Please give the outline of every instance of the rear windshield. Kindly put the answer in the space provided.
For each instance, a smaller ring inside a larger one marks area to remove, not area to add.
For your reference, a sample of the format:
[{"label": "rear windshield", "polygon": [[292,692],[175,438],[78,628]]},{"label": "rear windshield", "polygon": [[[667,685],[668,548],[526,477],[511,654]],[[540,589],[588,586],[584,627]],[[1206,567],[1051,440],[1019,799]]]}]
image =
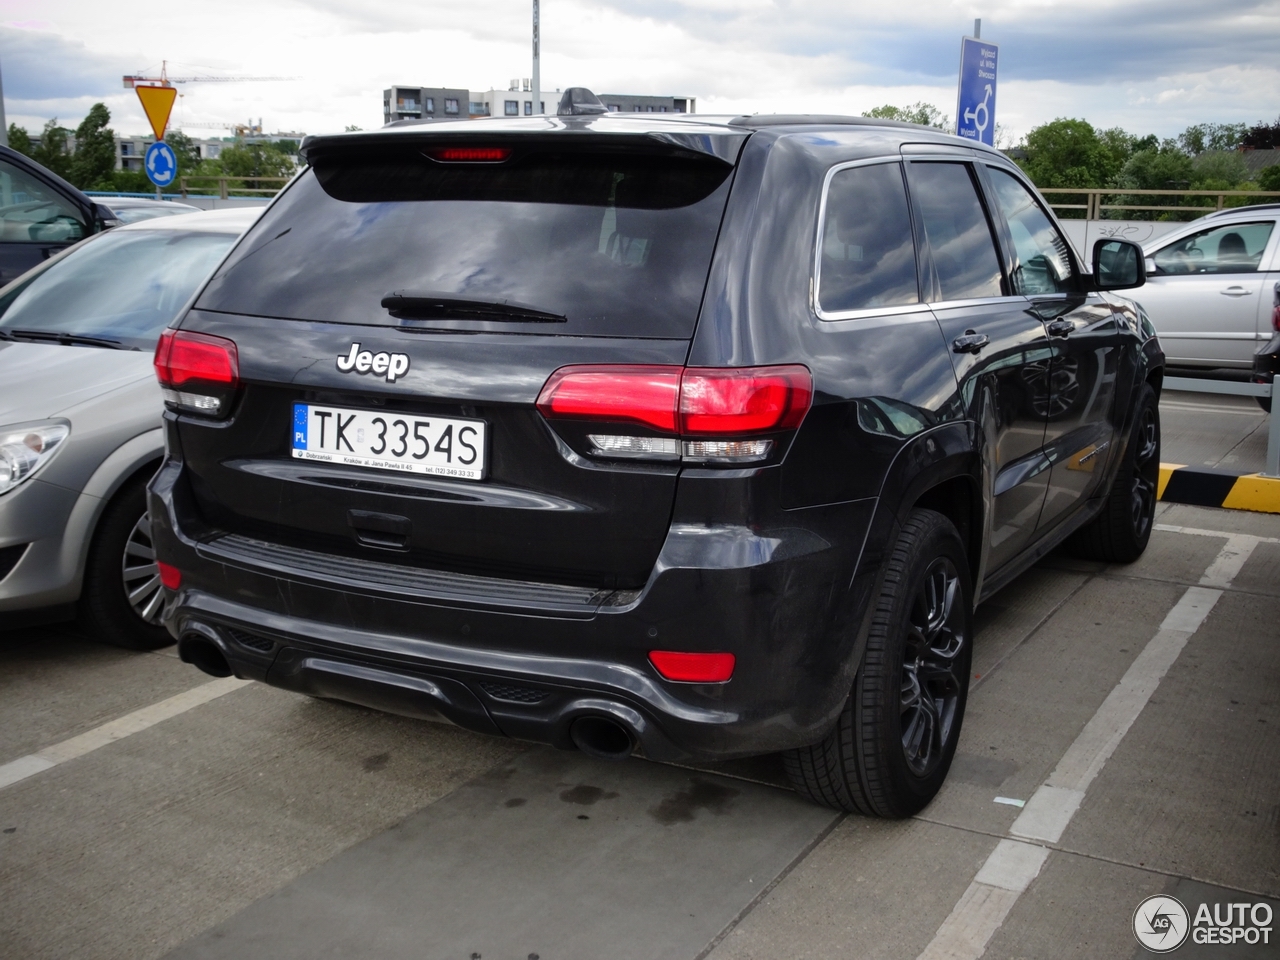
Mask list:
[{"label": "rear windshield", "polygon": [[731,167],[712,158],[627,153],[546,152],[518,153],[501,163],[445,163],[416,151],[395,156],[319,161],[265,215],[208,286],[198,304],[200,309],[302,320],[415,327],[682,339],[692,335],[728,190]]}]

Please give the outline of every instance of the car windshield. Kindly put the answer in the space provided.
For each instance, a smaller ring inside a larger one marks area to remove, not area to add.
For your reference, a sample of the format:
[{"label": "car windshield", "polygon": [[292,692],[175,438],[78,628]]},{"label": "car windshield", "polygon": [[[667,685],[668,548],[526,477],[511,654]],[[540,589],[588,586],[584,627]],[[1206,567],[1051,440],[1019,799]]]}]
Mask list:
[{"label": "car windshield", "polygon": [[33,276],[20,280],[0,295],[0,331],[20,340],[26,332],[42,335],[56,334],[118,341],[123,348],[151,350],[159,334],[233,244],[236,234],[165,230],[119,230],[99,236]]}]

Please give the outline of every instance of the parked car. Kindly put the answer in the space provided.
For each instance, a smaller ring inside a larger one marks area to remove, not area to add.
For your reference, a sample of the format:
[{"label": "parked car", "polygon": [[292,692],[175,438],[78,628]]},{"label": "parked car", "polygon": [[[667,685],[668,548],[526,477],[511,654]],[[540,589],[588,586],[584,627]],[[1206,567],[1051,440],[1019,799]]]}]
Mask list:
[{"label": "parked car", "polygon": [[289,689],[610,757],[709,760],[780,751],[800,792],[838,808],[897,818],[921,810],[943,783],[958,740],[970,676],[974,606],[1068,538],[1086,555],[1123,563],[1141,555],[1152,529],[1159,458],[1158,394],[1164,361],[1152,328],[1132,302],[1106,291],[1142,284],[1142,250],[1127,241],[1102,241],[1083,265],[1023,173],[999,152],[921,127],[858,118],[603,115],[427,124],[306,140],[306,169],[275,201],[157,345],[169,453],[150,487],[152,532],[181,658],[216,676],[235,674]]},{"label": "parked car", "polygon": [[201,208],[192,205],[170,200],[158,200],[134,197],[104,197],[97,200],[100,205],[109,208],[120,222],[125,224],[158,217],[173,216],[200,212]]},{"label": "parked car", "polygon": [[0,285],[8,283],[51,256],[84,238],[119,224],[119,220],[109,208],[98,203],[52,172],[15,150],[0,145]]},{"label": "parked car", "polygon": [[1137,297],[1155,324],[1170,366],[1234,369],[1247,372],[1252,366],[1254,353],[1272,332],[1272,289],[1280,277],[1280,230],[1275,229],[1280,216],[1280,203],[1224,210],[1206,215],[1161,238],[1147,253],[1147,283]]},{"label": "parked car", "polygon": [[151,220],[95,236],[30,271],[0,290],[0,610],[9,624],[34,612],[45,618],[76,613],[93,636],[123,646],[147,650],[173,642],[159,622],[162,600],[146,517],[145,486],[163,455],[162,402],[151,364],[157,337],[260,211],[230,210]]}]

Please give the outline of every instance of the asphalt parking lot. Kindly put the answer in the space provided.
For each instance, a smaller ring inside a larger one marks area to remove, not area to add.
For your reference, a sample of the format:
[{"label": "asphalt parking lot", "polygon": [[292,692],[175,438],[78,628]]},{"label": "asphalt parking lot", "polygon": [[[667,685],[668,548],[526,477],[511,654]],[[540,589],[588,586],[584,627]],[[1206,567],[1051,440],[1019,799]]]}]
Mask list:
[{"label": "asphalt parking lot", "polygon": [[[1162,503],[1147,555],[1127,568],[1051,556],[979,609],[971,695],[957,759],[941,795],[917,818],[899,822],[872,821],[811,806],[786,789],[776,757],[693,770],[635,759],[618,764],[385,715],[238,681],[214,681],[177,660],[172,649],[144,655],[104,647],[61,627],[32,628],[0,635],[0,958],[511,958],[989,958],[1147,956],[1130,931],[1134,910],[1147,895],[1171,894],[1187,905],[1266,904],[1280,910],[1280,517]],[[1165,414],[1167,444],[1202,461],[1250,455],[1254,412],[1232,401],[1174,398]],[[1279,957],[1276,923],[1264,943],[1184,944],[1181,957]]]}]

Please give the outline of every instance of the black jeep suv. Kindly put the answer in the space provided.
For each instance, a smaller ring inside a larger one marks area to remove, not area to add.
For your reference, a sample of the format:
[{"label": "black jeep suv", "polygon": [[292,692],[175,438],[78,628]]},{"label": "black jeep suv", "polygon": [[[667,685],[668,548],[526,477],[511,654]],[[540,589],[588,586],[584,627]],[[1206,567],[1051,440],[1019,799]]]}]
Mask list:
[{"label": "black jeep suv", "polygon": [[273,203],[158,346],[156,364],[166,397],[167,459],[151,486],[151,526],[169,597],[166,618],[184,659],[207,671],[600,755],[703,760],[782,751],[797,789],[823,804],[894,818],[918,811],[938,792],[956,747],[967,694],[974,606],[1067,538],[1090,556],[1126,563],[1142,553],[1151,529],[1160,448],[1156,402],[1164,360],[1151,325],[1133,303],[1104,291],[1142,284],[1142,252],[1121,240],[1101,243],[1085,268],[1020,170],[997,152],[916,126],[836,117],[668,117],[603,115],[442,123],[307,139],[304,170]]}]

